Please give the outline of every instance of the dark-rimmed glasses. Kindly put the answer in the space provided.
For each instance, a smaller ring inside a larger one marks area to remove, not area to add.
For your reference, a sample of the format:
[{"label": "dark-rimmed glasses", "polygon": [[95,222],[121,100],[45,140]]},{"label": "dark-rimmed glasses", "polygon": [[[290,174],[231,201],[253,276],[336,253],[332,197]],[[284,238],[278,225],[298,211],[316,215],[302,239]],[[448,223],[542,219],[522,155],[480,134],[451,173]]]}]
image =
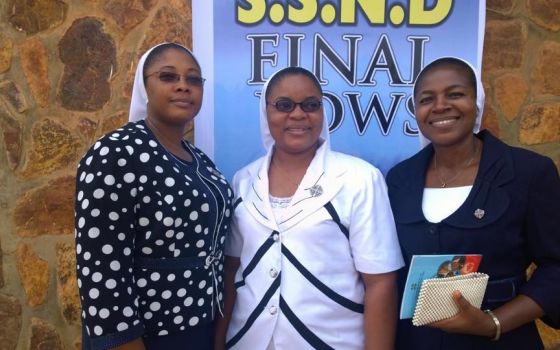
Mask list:
[{"label": "dark-rimmed glasses", "polygon": [[202,87],[206,79],[205,79],[197,75],[182,75],[174,72],[164,71],[156,71],[145,76],[146,79],[151,76],[156,75],[161,82],[166,83],[176,83],[180,81],[181,77],[183,77],[186,83],[191,86],[198,87]]},{"label": "dark-rimmed glasses", "polygon": [[289,113],[293,111],[298,104],[304,112],[310,113],[318,111],[322,107],[322,102],[315,98],[310,98],[305,100],[301,102],[296,102],[290,99],[286,98],[282,98],[272,102],[268,102],[266,103],[273,106],[280,112]]}]

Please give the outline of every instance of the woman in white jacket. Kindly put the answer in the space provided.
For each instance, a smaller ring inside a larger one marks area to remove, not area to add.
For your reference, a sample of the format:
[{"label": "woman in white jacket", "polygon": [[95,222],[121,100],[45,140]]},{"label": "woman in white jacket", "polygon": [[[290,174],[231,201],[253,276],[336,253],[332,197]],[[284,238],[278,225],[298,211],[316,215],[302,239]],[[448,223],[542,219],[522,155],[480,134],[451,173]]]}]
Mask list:
[{"label": "woman in white jacket", "polygon": [[396,300],[395,272],[403,263],[383,177],[379,170],[363,160],[330,150],[328,127],[323,112],[321,86],[312,73],[300,67],[288,67],[274,74],[264,86],[260,103],[261,136],[268,154],[237,172],[234,178],[234,190],[237,197],[231,232],[226,242],[225,315],[218,327],[217,345],[233,349],[389,349],[393,347],[397,311]]}]

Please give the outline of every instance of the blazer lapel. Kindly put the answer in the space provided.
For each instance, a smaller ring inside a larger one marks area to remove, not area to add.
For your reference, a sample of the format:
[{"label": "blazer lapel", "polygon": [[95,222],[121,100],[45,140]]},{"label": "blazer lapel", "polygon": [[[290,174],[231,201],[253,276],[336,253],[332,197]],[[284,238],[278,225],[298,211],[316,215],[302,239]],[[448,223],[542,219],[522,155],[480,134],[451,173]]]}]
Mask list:
[{"label": "blazer lapel", "polygon": [[[509,206],[510,200],[506,192],[502,189],[503,185],[511,181],[514,176],[513,162],[506,145],[486,131],[481,131],[478,135],[484,143],[479,169],[471,192],[461,207],[442,222],[456,227],[467,228],[473,228],[487,225],[495,221],[503,215]],[[422,202],[425,180],[425,171],[433,154],[433,146],[430,144],[411,158],[398,181],[398,184],[393,186],[394,196],[400,201],[392,201],[393,211],[397,223],[410,223],[426,221],[422,209]],[[422,169],[422,173],[418,173],[418,169]]]},{"label": "blazer lapel", "polygon": [[339,169],[335,166],[336,162],[331,161],[337,156],[329,150],[327,145],[322,145],[318,150],[295,194],[287,210],[286,215],[283,221],[279,223],[279,227],[282,232],[288,230],[321,208],[333,198],[341,189],[344,183],[342,178],[347,169]]},{"label": "blazer lapel", "polygon": [[473,228],[485,226],[499,219],[506,211],[510,204],[510,199],[507,193],[502,187],[514,178],[514,172],[513,161],[506,145],[486,131],[482,131],[479,136],[484,142],[484,146],[478,173],[472,190],[464,204],[459,209],[444,221],[448,224],[459,227],[468,228]]},{"label": "blazer lapel", "polygon": [[426,174],[425,170],[433,153],[433,146],[429,144],[417,154],[411,158],[406,167],[401,173],[401,175],[397,181],[398,183],[392,186],[392,196],[400,200],[391,202],[396,222],[405,224],[410,223],[426,221],[422,209],[422,201]]},{"label": "blazer lapel", "polygon": [[344,184],[342,177],[347,170],[337,168],[333,159],[337,156],[324,143],[317,151],[314,157],[285,212],[285,216],[281,222],[277,223],[273,213],[269,198],[269,191],[268,168],[271,155],[271,151],[249,170],[251,178],[242,196],[245,207],[258,222],[272,230],[283,232],[291,228],[313,213],[320,209],[338,193]]},{"label": "blazer lapel", "polygon": [[269,196],[268,166],[270,160],[271,152],[269,151],[266,157],[261,158],[261,162],[258,162],[249,170],[250,174],[250,178],[243,194],[242,195],[244,205],[249,212],[258,222],[272,230],[278,230],[278,226],[274,217],[270,203]]}]

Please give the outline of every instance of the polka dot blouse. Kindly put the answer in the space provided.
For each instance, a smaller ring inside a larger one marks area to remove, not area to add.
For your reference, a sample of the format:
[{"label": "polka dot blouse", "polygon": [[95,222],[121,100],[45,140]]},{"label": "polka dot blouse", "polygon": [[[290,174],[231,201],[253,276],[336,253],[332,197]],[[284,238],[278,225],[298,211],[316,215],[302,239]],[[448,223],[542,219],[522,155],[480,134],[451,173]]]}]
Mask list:
[{"label": "polka dot blouse", "polygon": [[135,123],[129,123],[98,140],[82,159],[77,170],[76,189],[76,243],[78,284],[80,291],[83,324],[93,348],[104,348],[121,344],[143,335],[152,336],[178,333],[192,326],[211,322],[222,302],[223,266],[223,246],[231,215],[233,194],[229,185],[208,157],[187,142],[184,146],[194,158],[190,164],[175,157],[160,144],[143,122]]}]

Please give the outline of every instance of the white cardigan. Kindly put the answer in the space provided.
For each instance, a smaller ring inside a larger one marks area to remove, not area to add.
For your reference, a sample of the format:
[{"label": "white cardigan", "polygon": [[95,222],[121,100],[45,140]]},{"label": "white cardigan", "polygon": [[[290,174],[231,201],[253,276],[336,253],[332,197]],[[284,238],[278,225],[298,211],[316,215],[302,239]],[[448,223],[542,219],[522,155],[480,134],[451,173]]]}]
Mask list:
[{"label": "white cardigan", "polygon": [[241,264],[236,276],[237,297],[227,334],[228,346],[233,349],[266,349],[272,339],[276,349],[363,349],[363,309],[364,289],[359,272],[371,274],[390,272],[402,267],[403,263],[384,179],[379,170],[363,160],[329,150],[325,143],[318,150],[291,202],[285,213],[287,219],[277,224],[269,201],[268,182],[268,168],[272,151],[237,172],[234,178],[234,190],[240,203],[235,209],[231,231],[226,243],[226,255],[240,257]]}]

